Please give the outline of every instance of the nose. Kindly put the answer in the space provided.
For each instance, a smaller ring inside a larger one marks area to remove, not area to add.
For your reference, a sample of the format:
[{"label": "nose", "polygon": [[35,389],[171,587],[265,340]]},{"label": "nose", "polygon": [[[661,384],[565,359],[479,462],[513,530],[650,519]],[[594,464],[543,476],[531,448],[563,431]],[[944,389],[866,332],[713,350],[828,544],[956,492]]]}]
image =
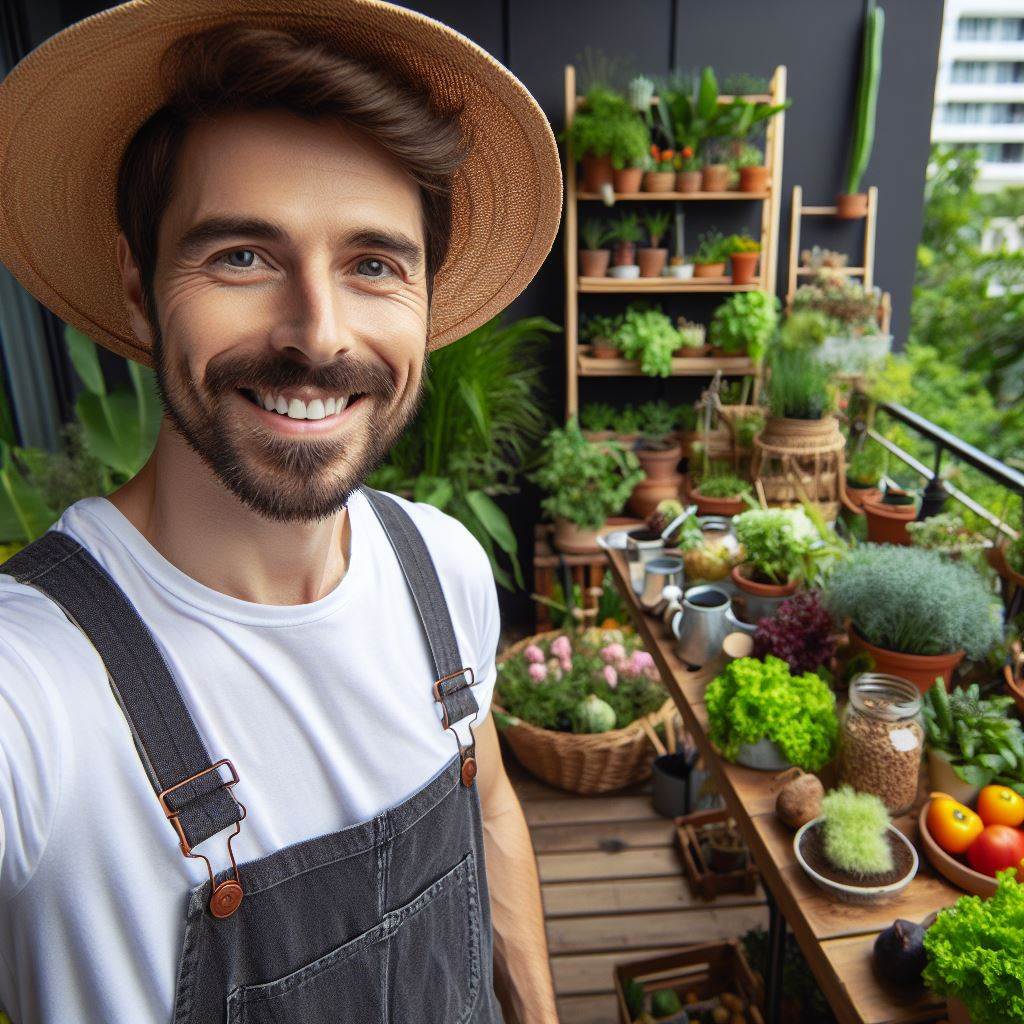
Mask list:
[{"label": "nose", "polygon": [[353,334],[347,324],[329,264],[315,266],[306,266],[295,272],[283,310],[278,311],[281,319],[274,329],[272,339],[274,348],[296,361],[314,365],[332,363],[355,346]]}]

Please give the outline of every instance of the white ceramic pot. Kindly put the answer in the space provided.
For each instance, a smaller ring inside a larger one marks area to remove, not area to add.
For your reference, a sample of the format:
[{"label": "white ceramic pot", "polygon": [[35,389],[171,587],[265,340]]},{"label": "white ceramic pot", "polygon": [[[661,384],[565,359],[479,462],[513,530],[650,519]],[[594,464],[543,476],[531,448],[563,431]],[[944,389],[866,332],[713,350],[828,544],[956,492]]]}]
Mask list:
[{"label": "white ceramic pot", "polygon": [[684,280],[689,279],[693,277],[694,266],[691,262],[686,264],[669,265],[664,268],[663,275],[667,277]]},{"label": "white ceramic pot", "polygon": [[639,265],[635,264],[614,266],[609,269],[609,275],[614,278],[627,279],[637,279],[640,275],[640,270]]}]

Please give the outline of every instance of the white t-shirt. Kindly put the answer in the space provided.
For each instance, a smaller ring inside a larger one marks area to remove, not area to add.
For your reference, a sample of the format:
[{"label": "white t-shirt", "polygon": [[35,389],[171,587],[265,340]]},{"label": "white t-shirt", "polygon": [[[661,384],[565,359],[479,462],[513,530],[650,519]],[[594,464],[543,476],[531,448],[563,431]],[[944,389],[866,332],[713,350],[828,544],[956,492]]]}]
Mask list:
[{"label": "white t-shirt", "polygon": [[[272,606],[238,600],[200,584],[164,559],[107,499],[90,497],[71,505],[56,525],[88,548],[126,593],[153,634],[212,759],[231,758],[241,778],[234,792],[249,812],[233,845],[239,863],[367,819],[400,802],[437,774],[459,748],[431,694],[434,675],[422,627],[396,556],[364,494],[357,492],[350,501],[351,543],[349,567],[339,585],[322,599],[304,605]],[[164,817],[95,650],[49,598],[0,574],[0,1000],[16,1024],[169,1024],[189,889],[208,880],[203,862],[182,857],[172,826]],[[430,506],[400,499],[423,534],[442,581],[463,659],[475,669],[479,724],[485,722],[494,683],[499,614],[494,580],[484,548],[460,522]],[[224,832],[201,846],[218,870],[227,866]]]}]

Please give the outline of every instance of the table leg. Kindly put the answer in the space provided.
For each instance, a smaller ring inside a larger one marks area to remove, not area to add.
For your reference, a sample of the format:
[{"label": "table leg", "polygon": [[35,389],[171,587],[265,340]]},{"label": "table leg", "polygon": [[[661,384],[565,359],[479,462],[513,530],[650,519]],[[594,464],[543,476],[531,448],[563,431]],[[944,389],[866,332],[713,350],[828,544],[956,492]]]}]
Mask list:
[{"label": "table leg", "polygon": [[766,984],[766,1024],[782,1024],[781,1011],[783,972],[786,942],[786,922],[770,890],[765,887],[767,901],[769,908],[769,942]]}]

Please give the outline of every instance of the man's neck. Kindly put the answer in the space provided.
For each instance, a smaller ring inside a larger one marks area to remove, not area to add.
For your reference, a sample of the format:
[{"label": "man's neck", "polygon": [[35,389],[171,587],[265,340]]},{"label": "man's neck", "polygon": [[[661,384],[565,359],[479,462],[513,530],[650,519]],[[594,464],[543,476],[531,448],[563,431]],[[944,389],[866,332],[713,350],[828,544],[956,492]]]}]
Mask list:
[{"label": "man's neck", "polygon": [[278,522],[259,515],[234,496],[165,420],[152,456],[137,475],[108,498],[161,555],[192,578],[213,589],[239,599],[267,605],[290,605],[314,602],[334,589],[344,576],[349,560],[351,537],[348,510],[316,523]]}]

